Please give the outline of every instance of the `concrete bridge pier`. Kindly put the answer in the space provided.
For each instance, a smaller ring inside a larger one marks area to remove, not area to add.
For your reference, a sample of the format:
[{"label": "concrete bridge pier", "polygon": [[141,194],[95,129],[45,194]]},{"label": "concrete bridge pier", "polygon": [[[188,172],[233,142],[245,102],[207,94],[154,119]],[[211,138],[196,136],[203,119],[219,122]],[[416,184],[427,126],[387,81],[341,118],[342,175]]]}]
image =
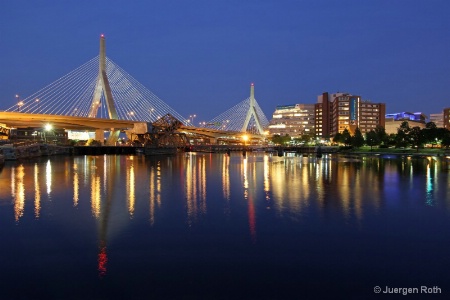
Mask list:
[{"label": "concrete bridge pier", "polygon": [[[111,146],[115,146],[115,145],[118,140],[120,132],[120,130],[117,130],[113,128],[109,131],[109,136],[107,140],[106,141],[106,145]],[[100,141],[103,145],[104,139],[105,141],[105,136],[104,132],[106,132],[102,129],[97,129],[95,132],[95,140]]]},{"label": "concrete bridge pier", "polygon": [[119,138],[120,130],[112,129],[111,130],[109,136],[109,138],[107,140],[106,145],[110,146],[114,146],[118,140]]},{"label": "concrete bridge pier", "polygon": [[100,141],[103,145],[104,137],[104,130],[102,129],[97,129],[95,132],[95,140]]}]

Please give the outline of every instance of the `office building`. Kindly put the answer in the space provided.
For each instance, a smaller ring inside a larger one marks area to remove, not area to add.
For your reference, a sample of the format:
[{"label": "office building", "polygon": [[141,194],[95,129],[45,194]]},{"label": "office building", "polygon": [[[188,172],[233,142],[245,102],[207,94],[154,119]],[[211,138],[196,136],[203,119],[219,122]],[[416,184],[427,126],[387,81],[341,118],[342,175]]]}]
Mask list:
[{"label": "office building", "polygon": [[357,127],[364,134],[374,129],[379,125],[384,127],[385,119],[385,103],[374,103],[368,100],[362,100],[361,96],[354,95],[346,93],[336,93],[332,94],[324,93],[318,96],[318,100],[315,106],[316,111],[315,128],[318,137],[327,138],[331,138],[338,133],[342,133],[346,128],[353,135]]},{"label": "office building", "polygon": [[440,113],[430,114],[430,122],[432,122],[439,128],[443,128],[444,126],[444,119],[443,112]]},{"label": "office building", "polygon": [[303,135],[307,135],[314,136],[314,127],[315,123],[314,118],[315,117],[314,110],[314,104],[294,104],[290,105],[285,105],[277,106],[268,127],[269,131],[269,135],[288,135],[292,137],[299,137]]}]

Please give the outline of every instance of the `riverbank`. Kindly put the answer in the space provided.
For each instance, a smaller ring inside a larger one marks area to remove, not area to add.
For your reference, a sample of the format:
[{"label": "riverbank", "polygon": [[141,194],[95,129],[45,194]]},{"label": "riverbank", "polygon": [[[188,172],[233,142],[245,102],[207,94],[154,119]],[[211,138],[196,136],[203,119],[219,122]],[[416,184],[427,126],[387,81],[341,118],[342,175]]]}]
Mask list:
[{"label": "riverbank", "polygon": [[417,150],[418,149],[404,148],[376,148],[370,149],[370,147],[362,147],[358,149],[339,150],[339,153],[355,154],[362,155],[387,155],[410,156],[450,156],[450,149],[432,148],[425,148]]}]

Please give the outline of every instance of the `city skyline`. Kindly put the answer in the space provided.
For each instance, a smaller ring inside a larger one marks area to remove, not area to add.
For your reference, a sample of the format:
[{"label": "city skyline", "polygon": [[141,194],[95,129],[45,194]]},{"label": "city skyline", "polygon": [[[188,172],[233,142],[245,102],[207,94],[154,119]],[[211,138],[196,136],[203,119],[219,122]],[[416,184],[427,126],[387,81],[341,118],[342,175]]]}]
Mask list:
[{"label": "city skyline", "polygon": [[255,83],[255,97],[269,120],[277,105],[297,103],[314,104],[321,92],[346,92],[359,95],[365,100],[386,103],[386,113],[402,111],[438,113],[450,105],[446,91],[450,78],[450,63],[447,57],[450,52],[450,41],[446,36],[450,28],[450,22],[446,15],[450,8],[450,4],[445,1],[377,1],[373,3],[361,3],[357,1],[263,1],[229,1],[225,2],[195,1],[187,3],[180,1],[163,1],[127,3],[123,1],[81,1],[28,3],[21,0],[2,4],[0,30],[0,82],[1,110],[16,104],[16,93],[24,98],[63,76],[98,54],[98,36],[105,33],[108,56],[169,105],[186,117],[195,114],[197,122],[210,120],[249,96],[250,83]]}]

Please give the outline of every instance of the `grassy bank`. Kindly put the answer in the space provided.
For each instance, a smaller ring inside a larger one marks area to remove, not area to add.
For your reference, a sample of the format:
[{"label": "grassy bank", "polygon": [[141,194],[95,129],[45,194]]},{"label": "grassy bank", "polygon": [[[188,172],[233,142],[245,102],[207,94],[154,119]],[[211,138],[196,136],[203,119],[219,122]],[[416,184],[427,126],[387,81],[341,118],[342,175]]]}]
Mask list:
[{"label": "grassy bank", "polygon": [[450,155],[450,149],[432,148],[420,148],[417,152],[417,149],[407,148],[379,148],[375,147],[371,148],[367,146],[340,151],[343,153],[366,154],[386,154],[409,155],[422,155],[437,156]]}]

